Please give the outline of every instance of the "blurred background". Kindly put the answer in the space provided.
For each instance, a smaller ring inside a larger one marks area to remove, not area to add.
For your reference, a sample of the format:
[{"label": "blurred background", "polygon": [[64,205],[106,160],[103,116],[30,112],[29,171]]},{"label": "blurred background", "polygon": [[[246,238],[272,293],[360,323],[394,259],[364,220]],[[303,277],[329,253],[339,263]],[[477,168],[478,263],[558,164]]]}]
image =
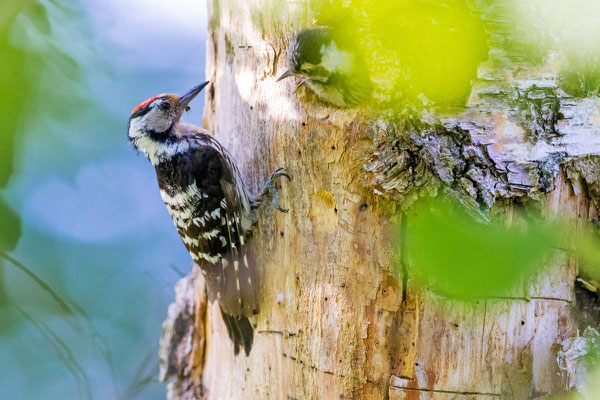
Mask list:
[{"label": "blurred background", "polygon": [[[143,100],[163,92],[182,92],[205,80],[206,0],[1,0],[0,5],[0,265],[0,397],[11,399],[163,399],[165,386],[158,382],[158,342],[175,283],[188,272],[192,264],[159,196],[154,171],[146,159],[133,152],[126,136],[126,123],[132,109]],[[382,86],[378,102],[382,109],[408,110],[433,104],[460,108],[468,100],[481,63],[489,59],[488,72],[505,89],[514,84],[505,72],[512,67],[514,75],[539,70],[547,62],[560,69],[556,86],[575,99],[600,96],[599,1],[581,0],[566,3],[559,0],[458,0],[413,2],[370,0],[312,0],[318,23],[342,27],[366,55],[373,79]],[[414,253],[424,282],[436,284],[457,297],[466,298],[496,289],[518,285],[523,274],[536,272],[560,235],[569,234],[544,222],[516,228],[468,223],[464,215],[436,204],[441,212],[411,215],[409,250]],[[200,96],[185,119],[200,126],[203,102]],[[598,265],[598,240],[589,243],[589,264]],[[492,253],[512,256],[496,259],[487,270],[481,268]],[[565,53],[562,66],[555,62],[557,49]],[[475,5],[481,12],[474,16],[465,4]],[[363,23],[367,15],[376,23]]]},{"label": "blurred background", "polygon": [[[147,160],[133,152],[126,138],[126,123],[132,109],[144,99],[163,92],[181,92],[204,80],[204,63],[206,32],[206,3],[198,0],[60,0],[3,0],[0,4],[0,262],[0,385],[3,399],[37,399],[94,398],[98,399],[165,398],[165,388],[158,381],[158,341],[176,281],[190,270],[191,262],[158,194],[154,172]],[[187,121],[200,125],[203,99],[198,99],[186,117]]]}]

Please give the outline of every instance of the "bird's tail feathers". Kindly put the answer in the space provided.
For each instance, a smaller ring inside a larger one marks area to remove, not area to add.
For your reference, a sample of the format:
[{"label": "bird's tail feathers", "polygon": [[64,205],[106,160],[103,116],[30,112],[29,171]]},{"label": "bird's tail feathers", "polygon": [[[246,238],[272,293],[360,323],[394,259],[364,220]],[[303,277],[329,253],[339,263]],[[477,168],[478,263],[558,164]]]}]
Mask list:
[{"label": "bird's tail feathers", "polygon": [[247,357],[252,349],[254,334],[254,327],[250,319],[244,316],[236,316],[225,313],[221,308],[221,314],[227,329],[228,334],[234,345],[234,352],[236,356],[239,353],[240,347],[243,347]]}]

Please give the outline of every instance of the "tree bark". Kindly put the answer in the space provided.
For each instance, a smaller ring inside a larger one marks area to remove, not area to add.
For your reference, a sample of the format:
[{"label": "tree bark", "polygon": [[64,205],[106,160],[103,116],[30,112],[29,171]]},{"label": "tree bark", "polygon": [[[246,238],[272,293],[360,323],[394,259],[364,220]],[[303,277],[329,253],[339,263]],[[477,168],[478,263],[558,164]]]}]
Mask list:
[{"label": "tree bark", "polygon": [[[527,399],[562,390],[563,382],[557,378],[556,345],[578,329],[574,293],[577,265],[570,255],[570,243],[557,250],[543,272],[510,293],[494,293],[471,304],[414,287],[406,261],[400,244],[393,240],[392,227],[407,222],[402,213],[420,194],[446,192],[474,210],[484,207],[510,213],[513,205],[528,200],[539,202],[547,214],[571,217],[573,222],[597,219],[600,202],[599,161],[593,154],[600,152],[600,102],[597,97],[573,98],[559,89],[552,63],[516,73],[501,84],[520,92],[518,96],[502,95],[494,66],[484,62],[466,108],[451,115],[439,114],[422,119],[419,130],[385,121],[368,120],[360,110],[339,110],[320,105],[305,89],[293,95],[290,84],[275,83],[276,77],[286,69],[284,52],[293,34],[310,25],[313,16],[307,3],[270,0],[209,0],[209,32],[206,75],[212,84],[206,95],[204,124],[233,155],[250,186],[256,191],[274,169],[286,166],[294,181],[282,183],[280,202],[291,210],[286,215],[264,208],[255,238],[262,282],[254,346],[249,357],[235,355],[216,304],[207,304],[201,275],[194,272],[178,285],[176,301],[171,307],[161,343],[162,378],[172,377],[168,392],[169,399],[434,399]],[[458,171],[453,165],[463,162],[470,166]]]}]

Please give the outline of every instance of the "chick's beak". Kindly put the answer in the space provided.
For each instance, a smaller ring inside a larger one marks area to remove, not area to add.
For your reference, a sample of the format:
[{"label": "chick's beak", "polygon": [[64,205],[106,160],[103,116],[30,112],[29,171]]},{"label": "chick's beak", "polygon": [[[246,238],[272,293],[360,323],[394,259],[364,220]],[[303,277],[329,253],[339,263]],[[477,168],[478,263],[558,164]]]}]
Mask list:
[{"label": "chick's beak", "polygon": [[210,82],[208,81],[196,86],[184,94],[179,97],[178,107],[182,110],[185,110],[188,105]]},{"label": "chick's beak", "polygon": [[281,81],[282,80],[295,75],[295,73],[290,69],[283,73],[277,80],[277,82]]}]

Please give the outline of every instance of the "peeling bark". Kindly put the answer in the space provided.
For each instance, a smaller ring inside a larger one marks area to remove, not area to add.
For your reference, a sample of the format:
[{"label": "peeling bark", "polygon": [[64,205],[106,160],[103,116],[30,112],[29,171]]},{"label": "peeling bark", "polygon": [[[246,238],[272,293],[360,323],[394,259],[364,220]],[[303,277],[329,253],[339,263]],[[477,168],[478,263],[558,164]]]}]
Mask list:
[{"label": "peeling bark", "polygon": [[[492,40],[492,60],[481,65],[467,107],[451,111],[427,110],[403,119],[386,120],[362,110],[340,110],[321,106],[306,89],[292,95],[290,86],[275,83],[291,36],[310,23],[312,10],[305,2],[214,0],[209,2],[210,32],[207,48],[207,78],[213,83],[206,95],[204,123],[233,154],[254,190],[277,167],[286,166],[294,180],[283,187],[280,200],[291,211],[286,215],[264,209],[254,241],[261,266],[261,290],[255,344],[249,357],[235,356],[217,307],[206,303],[201,278],[194,273],[177,286],[177,300],[170,310],[161,347],[164,378],[172,377],[168,398],[354,399],[530,399],[561,390],[554,347],[572,334],[576,326],[574,285],[578,267],[570,254],[572,242],[557,250],[543,271],[509,293],[492,293],[472,304],[414,287],[407,261],[403,259],[402,244],[390,240],[393,225],[407,223],[403,214],[419,196],[446,194],[460,201],[471,213],[484,221],[491,211],[510,211],[513,203],[536,202],[545,214],[597,222],[600,198],[600,148],[600,98],[576,98],[562,90],[554,59],[544,57],[535,68],[516,68],[524,62],[515,53]],[[498,24],[497,13],[483,13],[487,26]]]},{"label": "peeling bark", "polygon": [[207,300],[205,283],[199,272],[199,268],[195,267],[189,275],[178,282],[175,288],[175,301],[169,307],[167,320],[163,324],[163,330],[160,342],[160,381],[171,379],[168,388],[168,399],[177,399],[188,400],[201,398],[204,391],[202,384],[202,370],[204,366],[204,353],[206,345],[206,314]]}]

